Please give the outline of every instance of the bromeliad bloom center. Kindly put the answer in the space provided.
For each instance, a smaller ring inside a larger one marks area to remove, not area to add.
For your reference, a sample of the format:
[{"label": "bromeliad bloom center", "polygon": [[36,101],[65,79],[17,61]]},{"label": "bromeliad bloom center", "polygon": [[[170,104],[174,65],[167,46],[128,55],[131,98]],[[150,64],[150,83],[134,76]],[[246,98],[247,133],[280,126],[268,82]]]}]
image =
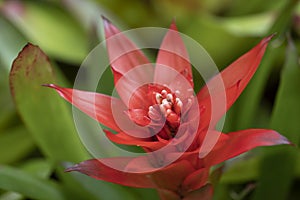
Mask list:
[{"label": "bromeliad bloom center", "polygon": [[[208,199],[212,198],[213,190],[210,177],[211,173],[211,167],[256,147],[283,144],[289,144],[288,140],[274,130],[260,129],[249,129],[225,134],[215,129],[216,124],[236,100],[251,79],[259,65],[268,44],[272,37],[266,37],[256,46],[214,77],[195,95],[192,69],[186,49],[174,22],[171,25],[163,40],[157,56],[156,62],[153,66],[143,53],[109,21],[104,18],[105,38],[116,90],[120,98],[113,97],[102,94],[60,87],[53,84],[46,85],[53,88],[65,99],[82,111],[102,124],[115,131],[105,131],[107,137],[112,141],[119,144],[140,146],[149,156],[104,158],[87,160],[67,169],[67,171],[78,171],[94,178],[133,187],[154,188],[158,191],[161,199],[181,199],[190,200],[198,198]],[[210,148],[206,148],[208,136],[217,136]],[[120,165],[122,170],[110,167],[103,163],[110,163]],[[117,107],[117,115],[124,123],[117,123],[114,107]],[[218,87],[220,79],[223,82],[224,91]],[[205,152],[205,156],[199,156],[200,151]],[[225,109],[219,109],[220,105],[224,105]]]}]

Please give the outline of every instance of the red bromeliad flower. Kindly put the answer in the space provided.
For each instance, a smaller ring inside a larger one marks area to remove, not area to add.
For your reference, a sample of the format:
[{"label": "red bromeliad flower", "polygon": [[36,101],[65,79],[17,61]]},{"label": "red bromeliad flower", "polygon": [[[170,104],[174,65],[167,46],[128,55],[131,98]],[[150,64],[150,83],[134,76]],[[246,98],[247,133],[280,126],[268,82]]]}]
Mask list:
[{"label": "red bromeliad flower", "polygon": [[[197,95],[193,94],[193,83],[191,65],[188,59],[187,51],[173,22],[163,41],[157,56],[155,67],[151,64],[141,51],[114,26],[106,19],[104,19],[106,42],[115,84],[120,99],[102,94],[66,88],[51,84],[46,86],[53,88],[65,99],[85,113],[116,132],[105,131],[108,138],[115,143],[141,146],[150,156],[105,158],[88,160],[67,169],[67,171],[78,171],[94,178],[128,186],[157,189],[161,199],[184,199],[189,200],[201,198],[209,200],[212,196],[212,189],[209,179],[209,170],[213,166],[258,146],[265,146],[283,144],[289,144],[286,138],[272,130],[260,129],[249,129],[225,134],[215,129],[216,124],[235,101],[244,89],[255,72],[264,54],[267,45],[271,37],[264,38],[260,43],[212,79],[208,83]],[[113,109],[118,106],[117,116],[125,122],[126,130],[116,120]],[[222,98],[222,90],[218,87],[220,79],[224,85],[224,98]],[[108,163],[119,165],[119,169],[115,169],[107,165]],[[212,143],[208,138],[216,138]],[[224,104],[224,110],[219,106]],[[210,141],[213,145],[207,145]]]}]

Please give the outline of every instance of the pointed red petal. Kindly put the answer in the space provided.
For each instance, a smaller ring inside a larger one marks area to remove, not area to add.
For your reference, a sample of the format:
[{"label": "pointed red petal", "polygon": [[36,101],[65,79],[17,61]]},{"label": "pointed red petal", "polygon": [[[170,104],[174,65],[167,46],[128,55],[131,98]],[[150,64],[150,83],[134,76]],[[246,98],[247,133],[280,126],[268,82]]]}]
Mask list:
[{"label": "pointed red petal", "polygon": [[[164,38],[158,53],[157,62],[156,60],[157,65],[155,71],[154,82],[162,85],[165,84],[169,85],[176,77],[178,73],[187,79],[193,89],[193,83],[191,66],[188,55],[187,51],[180,35],[176,28],[175,21],[171,25],[169,30]],[[177,73],[170,74],[170,69],[168,71],[168,68],[174,69]]]},{"label": "pointed red petal", "polygon": [[268,146],[284,144],[290,144],[290,142],[284,137],[275,131],[274,130],[258,129],[249,129],[240,131],[233,132],[226,134],[221,134],[219,140],[213,149],[204,159],[205,166],[208,167],[217,164],[234,157],[239,155],[252,149],[259,146]]},{"label": "pointed red petal", "polygon": [[[163,147],[165,145],[162,143],[157,141],[153,141],[149,138],[142,137],[144,138],[139,137],[135,137],[130,135],[123,132],[120,132],[116,134],[114,134],[109,131],[105,130],[106,136],[113,142],[120,144],[129,145],[140,146],[148,149],[154,151],[159,149]],[[150,133],[142,133],[145,134],[149,134],[150,136]],[[139,134],[141,134],[140,132]]]},{"label": "pointed red petal", "polygon": [[239,81],[230,87],[226,88],[226,92],[221,90],[220,91],[216,90],[215,89],[211,95],[212,96],[207,96],[206,98],[201,100],[201,102],[198,101],[198,102],[201,108],[202,106],[202,111],[200,115],[200,124],[199,126],[202,130],[206,128],[210,125],[210,129],[214,129],[216,124],[217,124],[220,119],[228,109],[227,105],[232,105],[235,100],[235,98],[231,98],[238,95],[240,81]]},{"label": "pointed red petal", "polygon": [[[211,110],[210,106],[216,106],[221,101],[227,100],[226,104],[222,102],[223,108],[219,110],[219,114],[215,115],[213,120],[217,122],[220,119],[236,100],[247,85],[257,69],[263,56],[269,41],[271,40],[272,36],[270,36],[265,38],[256,46],[238,59],[225,69],[219,74],[214,77],[203,89],[201,89],[197,96],[199,101],[200,105],[205,106],[207,110]],[[213,99],[213,105],[208,101],[203,101],[208,98]],[[211,113],[208,112],[206,118],[210,118]],[[215,97],[215,95],[220,95],[220,97]],[[226,90],[226,95],[223,90],[224,89]]]},{"label": "pointed red petal", "polygon": [[[124,105],[120,100],[109,96],[97,93],[90,92],[67,88],[63,88],[53,84],[44,85],[54,89],[66,100],[85,113],[102,124],[116,131],[120,131],[119,127],[116,123],[115,119],[117,116],[119,121],[130,121],[122,111],[124,111],[126,107]],[[114,108],[114,111],[111,109]]]},{"label": "pointed red petal", "polygon": [[77,171],[92,177],[96,179],[102,180],[118,184],[134,187],[155,188],[155,185],[151,179],[147,178],[147,174],[143,173],[131,173],[124,171],[120,171],[115,169],[108,166],[119,166],[117,167],[125,169],[127,164],[135,158],[123,157],[117,157],[119,158],[96,159],[89,160],[82,162],[67,169],[66,172]]},{"label": "pointed red petal", "polygon": [[[143,65],[150,63],[141,50],[136,47],[130,40],[113,25],[110,21],[103,17],[104,26],[105,30],[106,42],[109,56],[111,63],[112,68],[122,76],[134,68]],[[136,73],[140,72],[140,74],[136,74],[136,81],[140,80],[149,79],[150,72],[137,70]],[[151,70],[151,68],[147,68],[147,70]]]},{"label": "pointed red petal", "polygon": [[[127,157],[117,157],[119,158],[96,159],[88,160],[71,167],[66,170],[68,172],[73,171],[77,171],[83,173],[96,179],[102,180],[114,183],[133,187],[150,188],[156,188],[163,189],[174,190],[178,189],[182,180],[192,169],[190,165],[187,161],[183,161],[174,163],[169,166],[162,168],[156,168],[151,165],[146,157],[131,158]],[[119,166],[116,168],[112,168],[108,166]]]},{"label": "pointed red petal", "polygon": [[[144,85],[144,83],[148,83],[152,82],[153,78],[153,67],[145,56],[140,49],[139,49],[122,33],[113,25],[112,25],[110,21],[103,17],[105,31],[107,48],[110,62],[114,76],[114,80],[116,87],[117,91],[122,99],[128,106],[127,102],[129,101],[130,95],[128,97],[128,92],[132,92],[140,86]],[[117,82],[122,78],[121,83]]]},{"label": "pointed red petal", "polygon": [[[151,75],[148,76],[148,79],[144,79],[144,81],[136,82],[135,80],[137,75],[136,74],[136,69],[130,71],[124,76],[119,76],[121,77],[115,85],[116,90],[123,101],[127,107],[127,108],[134,109],[148,109],[151,103],[151,99],[147,98],[149,93],[147,84],[152,82],[152,79],[148,80]],[[137,68],[138,70],[143,71],[143,69],[149,68],[146,66],[142,68]],[[117,74],[121,74],[113,70],[115,78]]]}]

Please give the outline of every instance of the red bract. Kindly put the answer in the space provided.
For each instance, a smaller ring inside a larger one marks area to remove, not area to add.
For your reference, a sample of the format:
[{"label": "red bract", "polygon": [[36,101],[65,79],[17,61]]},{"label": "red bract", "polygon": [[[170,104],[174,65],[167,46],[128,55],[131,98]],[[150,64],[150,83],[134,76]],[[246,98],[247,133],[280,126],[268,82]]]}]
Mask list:
[{"label": "red bract", "polygon": [[[243,91],[259,65],[271,36],[263,39],[260,43],[212,79],[208,83],[198,94],[194,96],[191,65],[189,61],[187,51],[173,22],[163,41],[158,54],[155,66],[152,65],[140,50],[106,19],[104,19],[107,49],[114,77],[115,86],[120,98],[111,97],[107,95],[65,88],[51,84],[46,86],[53,88],[65,99],[84,112],[104,125],[116,131],[116,134],[109,131],[105,131],[108,138],[115,143],[141,146],[150,156],[105,158],[88,160],[67,169],[67,171],[78,171],[94,178],[133,187],[156,188],[159,192],[161,199],[210,199],[212,195],[212,188],[209,181],[209,173],[210,167],[259,146],[265,146],[283,144],[289,144],[288,140],[273,130],[257,129],[251,129],[224,134],[214,129],[216,124]],[[224,85],[224,89],[219,87],[220,79]],[[114,169],[112,165],[118,165],[120,169]],[[214,143],[212,138],[217,138]],[[117,108],[116,112],[113,108]]]}]

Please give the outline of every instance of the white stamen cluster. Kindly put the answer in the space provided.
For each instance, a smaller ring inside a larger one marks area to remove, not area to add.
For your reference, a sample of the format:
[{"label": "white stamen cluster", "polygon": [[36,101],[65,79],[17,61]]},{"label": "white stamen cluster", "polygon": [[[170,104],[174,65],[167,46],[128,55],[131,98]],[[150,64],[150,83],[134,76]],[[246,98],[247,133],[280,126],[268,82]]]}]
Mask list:
[{"label": "white stamen cluster", "polygon": [[[172,93],[168,93],[166,90],[162,90],[161,93],[156,93],[155,96],[156,103],[158,104],[161,112],[167,119],[170,118],[170,120],[175,121],[179,120],[183,104],[181,100],[177,97],[175,99],[175,97]],[[153,108],[153,106],[151,106],[150,105],[148,114],[150,118],[154,119],[157,114],[158,111]],[[175,91],[178,93],[179,93],[179,91]]]}]

